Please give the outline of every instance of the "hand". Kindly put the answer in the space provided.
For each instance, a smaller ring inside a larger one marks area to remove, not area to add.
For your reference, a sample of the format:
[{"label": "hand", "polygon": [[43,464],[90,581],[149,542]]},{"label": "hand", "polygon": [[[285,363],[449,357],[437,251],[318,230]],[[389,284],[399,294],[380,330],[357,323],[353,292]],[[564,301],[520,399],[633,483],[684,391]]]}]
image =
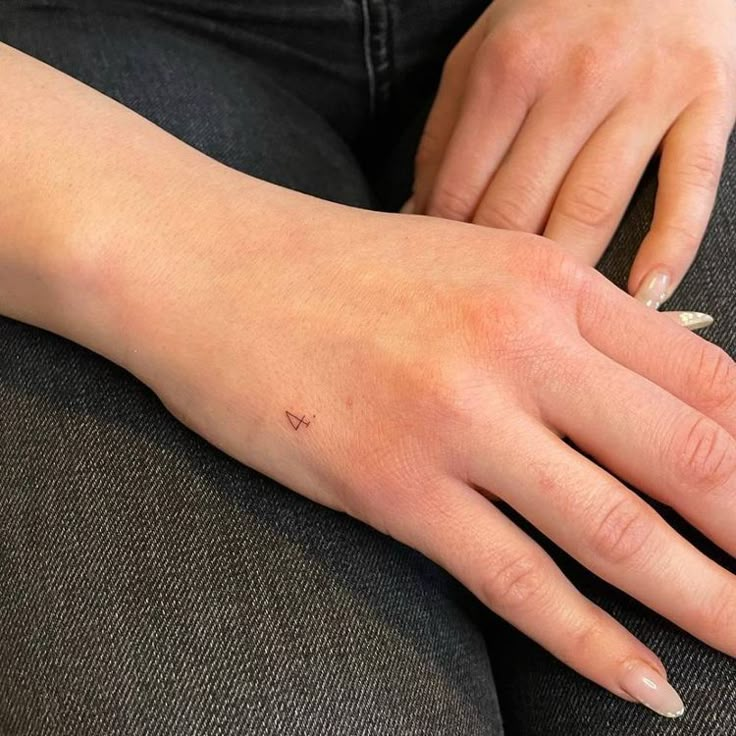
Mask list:
[{"label": "hand", "polygon": [[708,0],[695,4],[686,0],[628,0],[590,4],[567,0],[496,0],[452,52],[445,65],[441,86],[417,153],[414,212],[546,235],[562,244],[581,261],[595,265],[608,244],[653,153],[661,149],[658,192],[653,222],[630,272],[629,290],[655,308],[671,295],[693,261],[709,219],[722,168],[725,148],[736,114],[736,4],[731,0]]},{"label": "hand", "polygon": [[[643,700],[661,713],[676,714],[681,706],[656,655],[572,586],[549,556],[488,499],[500,497],[591,570],[714,647],[736,655],[736,578],[695,549],[613,474],[673,507],[727,550],[736,551],[733,528],[736,517],[736,368],[727,354],[625,294],[553,242],[540,237],[438,220],[357,211],[268,186],[251,187],[247,193],[251,217],[240,222],[201,221],[198,228],[158,210],[139,225],[124,212],[117,215],[134,253],[145,252],[145,259],[131,257],[117,239],[81,272],[100,274],[95,291],[112,321],[98,333],[110,336],[104,352],[147,382],[177,417],[222,450],[317,502],[349,514],[421,551],[461,580],[480,600],[578,671],[623,698]],[[220,193],[206,211],[240,211]],[[607,471],[561,441],[566,434]],[[208,195],[189,192],[197,203]]]}]

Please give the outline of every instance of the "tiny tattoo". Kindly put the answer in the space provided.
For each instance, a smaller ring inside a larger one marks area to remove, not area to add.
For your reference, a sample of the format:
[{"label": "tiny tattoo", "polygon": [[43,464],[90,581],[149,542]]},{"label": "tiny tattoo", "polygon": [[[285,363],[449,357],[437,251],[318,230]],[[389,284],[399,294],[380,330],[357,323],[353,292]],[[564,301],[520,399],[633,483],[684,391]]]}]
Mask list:
[{"label": "tiny tattoo", "polygon": [[[307,420],[306,415],[299,417],[292,413],[287,410],[285,413],[290,424],[295,431],[299,429],[303,425],[306,427],[310,425],[311,421]],[[316,415],[313,415],[313,418],[316,418]]]}]

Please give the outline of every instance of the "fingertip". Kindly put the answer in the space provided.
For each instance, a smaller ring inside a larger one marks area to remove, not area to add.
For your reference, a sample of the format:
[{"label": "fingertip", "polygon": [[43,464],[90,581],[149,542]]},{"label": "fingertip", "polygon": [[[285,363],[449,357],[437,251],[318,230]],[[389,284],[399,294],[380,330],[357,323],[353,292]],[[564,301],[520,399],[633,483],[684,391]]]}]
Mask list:
[{"label": "fingertip", "polygon": [[[427,210],[432,192],[434,177],[428,178],[422,174],[418,174],[415,180],[414,188],[410,200],[412,203],[413,209],[412,213],[417,215],[424,214],[428,214]],[[435,170],[434,175],[437,175]]]},{"label": "fingertip", "polygon": [[636,299],[648,307],[656,310],[672,296],[675,286],[672,270],[660,263],[651,268],[637,281],[632,290],[630,280],[630,289]]},{"label": "fingertip", "polygon": [[629,660],[621,666],[619,676],[619,686],[630,697],[663,717],[672,718],[680,717],[684,712],[684,704],[680,695],[669,682],[665,673],[660,672],[647,662],[640,660]]},{"label": "fingertip", "polygon": [[414,196],[411,196],[403,206],[400,211],[401,214],[415,214],[415,201]]},{"label": "fingertip", "polygon": [[644,289],[646,281],[659,271],[669,274],[671,282],[672,271],[669,265],[665,263],[662,257],[664,249],[650,229],[640,243],[629,272],[627,283],[627,290],[630,295],[636,297]]}]

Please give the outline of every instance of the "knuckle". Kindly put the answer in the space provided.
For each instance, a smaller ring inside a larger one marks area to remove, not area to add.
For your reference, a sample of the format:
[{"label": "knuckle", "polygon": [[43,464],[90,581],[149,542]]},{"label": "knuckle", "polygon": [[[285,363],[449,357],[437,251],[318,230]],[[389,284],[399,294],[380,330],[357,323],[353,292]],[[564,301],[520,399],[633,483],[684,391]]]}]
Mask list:
[{"label": "knuckle", "polygon": [[606,324],[617,318],[618,299],[611,299],[610,294],[605,287],[609,284],[605,277],[598,271],[592,268],[584,269],[575,303],[576,321],[578,328],[582,334],[587,334],[602,324]]},{"label": "knuckle", "polygon": [[538,287],[551,294],[557,299],[576,299],[588,288],[589,276],[589,269],[562,248],[552,241],[539,237],[531,241],[532,249],[527,260],[527,267],[531,269],[532,280],[537,283]]},{"label": "knuckle", "polygon": [[697,223],[684,220],[679,221],[672,221],[665,224],[658,224],[651,229],[660,237],[663,242],[669,242],[674,249],[685,252],[692,252],[698,248],[702,239],[702,234],[699,230]]},{"label": "knuckle", "polygon": [[612,624],[608,615],[595,605],[591,604],[584,617],[573,623],[565,632],[565,650],[575,659],[584,661],[588,657],[595,657],[606,639],[607,632]]},{"label": "knuckle", "polygon": [[561,316],[568,315],[571,323],[574,319],[574,303],[587,278],[586,268],[553,242],[533,234],[514,238],[514,245],[519,251],[514,268],[519,278],[529,285],[530,298],[521,298],[508,287],[490,292],[483,287],[454,296],[448,303],[445,310],[453,332],[461,342],[462,355],[474,366],[487,370],[491,359],[497,367],[502,363],[517,368],[540,368],[549,360],[559,364],[559,343],[551,337],[549,309],[559,309]]},{"label": "knuckle", "polygon": [[493,69],[495,83],[526,86],[530,80],[534,79],[538,73],[540,61],[544,52],[544,44],[541,38],[527,27],[519,28],[510,25],[488,36],[480,51],[483,57],[483,67]]},{"label": "knuckle", "polygon": [[643,551],[648,545],[655,530],[656,520],[632,494],[618,499],[595,520],[589,537],[591,546],[595,554],[606,562],[617,564],[628,564],[641,557]]},{"label": "knuckle", "polygon": [[495,610],[508,611],[528,610],[541,602],[546,588],[546,577],[544,571],[544,565],[532,555],[525,555],[514,558],[500,567],[485,574],[482,585],[483,594],[490,607]]},{"label": "knuckle", "polygon": [[605,59],[601,47],[588,44],[581,44],[571,52],[569,60],[571,77],[578,88],[587,88],[597,85],[601,78],[605,63]]},{"label": "knuckle", "polygon": [[508,230],[518,231],[525,230],[524,226],[528,218],[530,196],[528,191],[513,192],[509,191],[500,196],[496,196],[490,201],[481,205],[473,219],[474,224]]},{"label": "knuckle", "polygon": [[458,434],[467,426],[477,408],[476,387],[482,384],[482,377],[477,376],[473,370],[466,363],[456,364],[447,361],[438,363],[438,368],[432,373],[434,377],[428,385],[424,402],[426,406],[428,426],[438,422],[453,429]]},{"label": "knuckle", "polygon": [[531,36],[523,33],[513,26],[509,25],[487,37],[481,50],[486,61],[495,62],[502,68],[509,69],[529,55],[526,52],[532,40]]},{"label": "knuckle", "polygon": [[465,348],[464,353],[477,365],[487,368],[489,356],[498,361],[511,360],[515,361],[532,359],[544,351],[541,336],[531,327],[529,311],[524,305],[486,294],[459,300],[456,307],[457,313],[453,321],[460,327],[455,333],[462,336]]},{"label": "knuckle", "polygon": [[719,185],[722,162],[721,146],[710,143],[701,143],[684,156],[676,173],[676,177],[684,184],[691,187],[705,190],[709,192],[715,191]]},{"label": "knuckle", "polygon": [[736,402],[736,364],[729,354],[722,349],[714,345],[706,343],[700,347],[700,351],[694,363],[694,374],[691,378],[692,384],[700,387],[699,406],[704,411],[714,411],[727,410],[733,407]]},{"label": "knuckle", "polygon": [[707,81],[711,89],[729,89],[733,84],[732,75],[729,70],[731,66],[726,54],[720,54],[714,51],[711,46],[701,46],[690,49],[689,67],[694,78]]},{"label": "knuckle", "polygon": [[468,193],[460,191],[455,187],[449,186],[441,186],[432,193],[428,207],[428,214],[432,216],[451,220],[462,221],[468,220],[471,216],[475,207],[475,202],[473,197]]},{"label": "knuckle", "polygon": [[724,486],[736,470],[736,455],[731,437],[713,421],[704,416],[699,416],[695,419],[684,423],[675,430],[671,447],[676,471],[688,489],[699,494],[711,493]]},{"label": "knuckle", "polygon": [[574,223],[587,229],[600,229],[609,225],[613,216],[612,202],[609,189],[601,182],[578,183],[568,194],[562,196],[556,207],[558,214]]},{"label": "knuckle", "polygon": [[402,395],[424,416],[428,418],[431,413],[434,419],[442,418],[451,418],[451,409],[460,403],[459,390],[458,371],[452,367],[448,359],[429,361],[424,355],[413,358],[399,370],[393,380],[395,395]]}]

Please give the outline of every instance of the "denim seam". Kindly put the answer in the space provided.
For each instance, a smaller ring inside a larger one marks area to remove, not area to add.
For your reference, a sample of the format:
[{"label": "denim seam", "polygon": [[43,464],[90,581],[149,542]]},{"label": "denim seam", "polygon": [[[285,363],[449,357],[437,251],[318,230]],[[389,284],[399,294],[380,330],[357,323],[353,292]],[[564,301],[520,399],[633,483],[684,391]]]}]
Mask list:
[{"label": "denim seam", "polygon": [[363,19],[363,33],[364,55],[368,80],[369,96],[369,106],[371,118],[375,116],[376,102],[376,85],[375,70],[372,49],[372,20],[369,0],[361,0]]},{"label": "denim seam", "polygon": [[369,96],[369,107],[371,118],[375,119],[380,107],[384,107],[388,102],[391,90],[392,61],[390,11],[387,0],[361,0],[361,5],[363,17],[363,37],[364,55],[368,80]]}]

